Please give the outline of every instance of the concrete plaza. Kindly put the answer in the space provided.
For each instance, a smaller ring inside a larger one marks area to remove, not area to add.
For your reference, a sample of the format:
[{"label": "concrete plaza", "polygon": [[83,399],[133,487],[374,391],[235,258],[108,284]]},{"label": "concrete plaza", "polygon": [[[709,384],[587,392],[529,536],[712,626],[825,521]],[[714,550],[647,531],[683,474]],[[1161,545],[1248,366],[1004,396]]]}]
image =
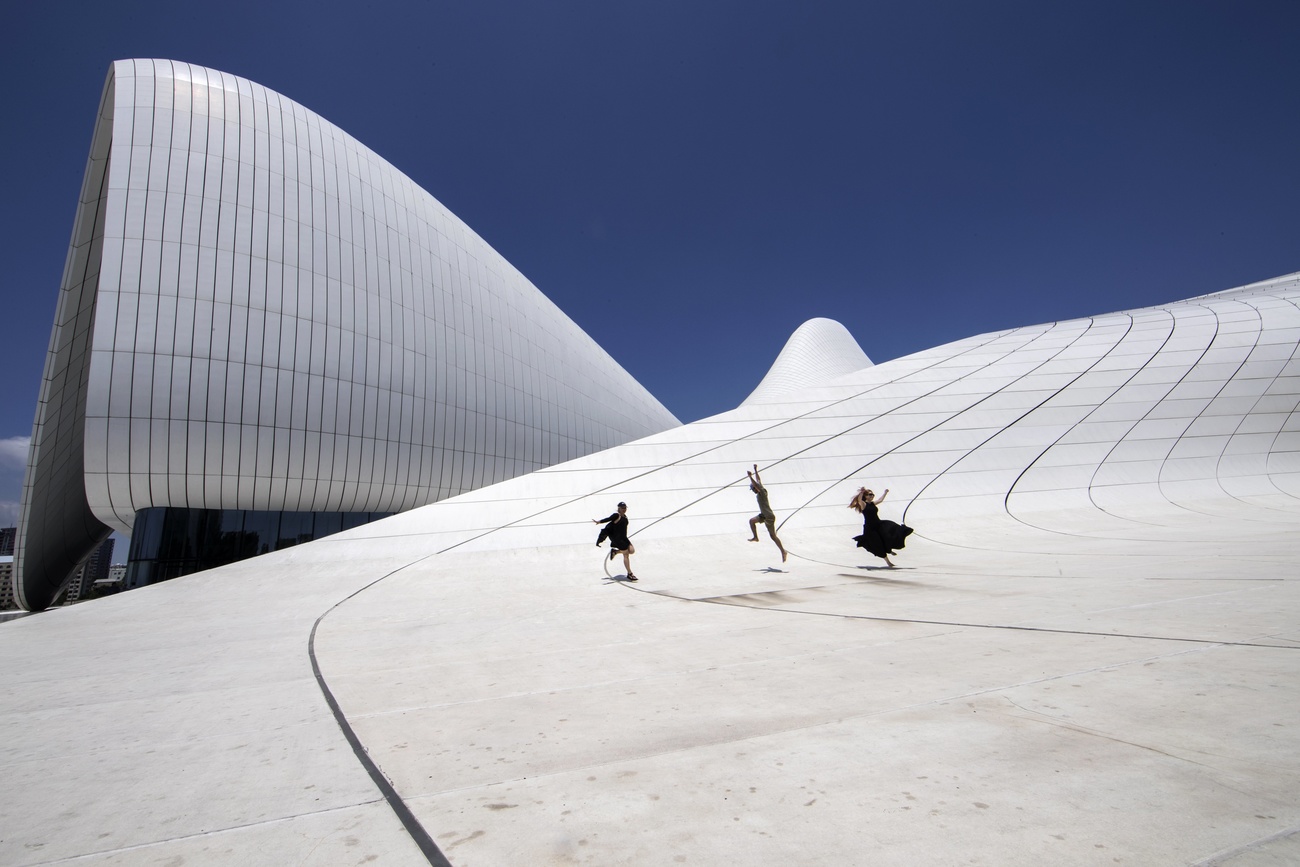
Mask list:
[{"label": "concrete plaza", "polygon": [[1267,865],[1300,860],[1300,594],[1294,512],[1241,520],[1224,501],[1201,515],[1165,513],[1159,542],[1062,535],[1021,524],[922,523],[891,571],[852,548],[853,513],[840,528],[782,532],[793,556],[784,565],[771,542],[747,543],[743,513],[731,534],[638,540],[637,585],[604,577],[603,551],[589,544],[459,552],[452,537],[425,529],[456,505],[435,505],[395,520],[407,526],[367,539],[335,538],[204,574],[3,625],[5,789],[0,860],[7,864],[426,863],[346,742],[312,672],[312,653],[350,728],[443,854],[453,865],[718,863]]}]

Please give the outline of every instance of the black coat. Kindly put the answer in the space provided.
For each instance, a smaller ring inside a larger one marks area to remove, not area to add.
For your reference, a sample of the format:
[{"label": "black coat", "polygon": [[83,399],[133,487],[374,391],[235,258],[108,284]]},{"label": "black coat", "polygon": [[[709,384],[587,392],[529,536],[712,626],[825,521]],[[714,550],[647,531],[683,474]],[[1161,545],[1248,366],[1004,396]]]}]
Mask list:
[{"label": "black coat", "polygon": [[597,545],[601,544],[606,538],[610,539],[612,550],[625,550],[631,546],[627,536],[628,522],[627,517],[616,512],[601,522],[605,525],[598,534]]}]

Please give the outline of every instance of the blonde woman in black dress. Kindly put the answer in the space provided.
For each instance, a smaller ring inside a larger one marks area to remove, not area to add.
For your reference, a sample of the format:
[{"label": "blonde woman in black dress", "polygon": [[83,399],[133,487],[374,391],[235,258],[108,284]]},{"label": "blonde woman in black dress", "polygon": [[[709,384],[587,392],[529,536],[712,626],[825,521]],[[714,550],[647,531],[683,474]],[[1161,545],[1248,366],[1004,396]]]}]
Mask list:
[{"label": "blonde woman in black dress", "polygon": [[878,513],[878,504],[883,503],[890,490],[886,489],[877,501],[872,490],[861,486],[848,506],[863,515],[864,522],[862,535],[854,537],[858,547],[866,549],[875,556],[884,559],[889,568],[894,568],[895,564],[889,559],[889,555],[904,547],[907,536],[913,532],[912,528],[887,520],[880,519]]}]

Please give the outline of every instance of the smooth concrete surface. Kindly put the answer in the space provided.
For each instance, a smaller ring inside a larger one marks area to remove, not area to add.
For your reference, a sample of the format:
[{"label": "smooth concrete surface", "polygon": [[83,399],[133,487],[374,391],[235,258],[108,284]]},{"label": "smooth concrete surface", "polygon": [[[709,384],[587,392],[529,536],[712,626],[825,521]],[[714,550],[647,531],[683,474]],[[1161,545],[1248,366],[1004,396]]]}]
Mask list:
[{"label": "smooth concrete surface", "polygon": [[419,853],[352,753],[320,696],[305,649],[314,618],[354,585],[317,568],[310,582],[294,587],[297,602],[248,574],[249,561],[222,571],[0,624],[0,658],[6,660],[0,718],[5,797],[0,800],[0,863],[209,864],[360,864],[373,855],[389,863],[418,863]]},{"label": "smooth concrete surface", "polygon": [[[1286,863],[1300,853],[1300,702],[1300,619],[1294,542],[1259,543],[1240,558],[1220,558],[1222,542],[1207,540],[1159,558],[1096,554],[1053,559],[1021,551],[1014,533],[981,550],[920,538],[909,544],[897,570],[867,568],[840,533],[784,538],[795,555],[783,567],[771,543],[748,544],[740,521],[732,536],[645,543],[635,558],[639,584],[605,582],[590,550],[527,552],[542,568],[511,566],[521,553],[452,556],[407,569],[355,598],[326,622],[318,647],[333,688],[375,758],[455,864],[717,864],[1245,864],[1271,853]],[[422,589],[444,587],[460,604]]]},{"label": "smooth concrete surface", "polygon": [[322,543],[0,627],[3,656],[38,669],[19,679],[6,667],[2,727],[8,793],[0,810],[2,864],[426,863],[353,757],[312,680],[306,641],[316,616],[381,576],[322,619],[315,644],[323,675],[369,752],[452,864],[718,864],[1292,864],[1300,853],[1300,591],[1294,533],[1186,541],[1146,555],[1087,546],[1045,556],[1043,530],[918,532],[888,571],[851,547],[852,512],[843,527],[784,534],[793,556],[784,565],[771,542],[749,543],[742,514],[732,534],[638,542],[637,585],[605,578],[602,549],[584,545],[435,555],[410,536],[404,557],[384,557],[394,540]]},{"label": "smooth concrete surface", "polygon": [[[985,335],[861,370],[286,551],[87,604],[0,623],[0,748],[7,786],[0,807],[0,864],[525,864],[1274,865],[1300,863],[1300,279],[1293,276],[1166,306]],[[860,484],[889,489],[880,514],[916,528],[892,570],[852,545],[862,520],[845,506]],[[595,545],[596,524],[620,499],[629,503],[636,584]],[[755,505],[744,471],[758,463],[791,558],[784,564],[771,541],[746,542]],[[370,760],[439,851],[427,857],[362,763]]]}]

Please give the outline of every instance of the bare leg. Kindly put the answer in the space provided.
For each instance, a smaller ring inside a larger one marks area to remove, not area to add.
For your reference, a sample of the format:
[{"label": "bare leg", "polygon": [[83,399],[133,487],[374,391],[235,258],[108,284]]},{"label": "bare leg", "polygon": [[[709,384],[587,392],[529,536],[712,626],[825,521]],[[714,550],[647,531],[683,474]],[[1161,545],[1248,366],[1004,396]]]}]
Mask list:
[{"label": "bare leg", "polygon": [[636,552],[633,546],[629,544],[629,547],[622,552],[625,566],[626,573],[628,580],[637,580],[631,569],[630,562],[630,555]]},{"label": "bare leg", "polygon": [[767,528],[770,536],[782,554],[782,563],[786,562],[788,555],[777,535],[772,524],[768,524]]},{"label": "bare leg", "polygon": [[884,559],[889,569],[890,568],[895,568],[895,564],[890,561],[888,555],[884,555]]},{"label": "bare leg", "polygon": [[751,530],[751,538],[747,541],[755,542],[759,541],[756,528],[760,520],[759,516],[749,519],[749,523]]}]

